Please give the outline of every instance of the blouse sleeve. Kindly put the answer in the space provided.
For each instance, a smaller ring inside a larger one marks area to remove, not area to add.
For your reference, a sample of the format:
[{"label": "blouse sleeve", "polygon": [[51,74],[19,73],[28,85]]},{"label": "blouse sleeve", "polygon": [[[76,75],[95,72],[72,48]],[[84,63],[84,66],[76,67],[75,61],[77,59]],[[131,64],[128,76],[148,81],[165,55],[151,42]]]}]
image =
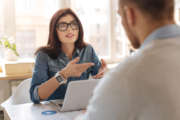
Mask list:
[{"label": "blouse sleeve", "polygon": [[39,103],[40,101],[38,94],[38,86],[41,85],[41,84],[49,79],[48,72],[48,55],[42,52],[39,52],[36,57],[34,69],[32,79],[30,90],[30,92],[31,100],[35,103]]}]

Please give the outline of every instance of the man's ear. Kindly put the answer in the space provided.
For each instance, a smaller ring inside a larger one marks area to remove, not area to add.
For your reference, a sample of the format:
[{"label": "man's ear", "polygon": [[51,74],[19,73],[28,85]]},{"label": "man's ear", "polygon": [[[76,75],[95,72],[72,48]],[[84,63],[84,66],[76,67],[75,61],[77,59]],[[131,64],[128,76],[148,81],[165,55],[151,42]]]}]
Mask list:
[{"label": "man's ear", "polygon": [[125,6],[124,9],[126,16],[127,21],[130,26],[133,26],[135,23],[135,14],[133,9],[127,6]]}]

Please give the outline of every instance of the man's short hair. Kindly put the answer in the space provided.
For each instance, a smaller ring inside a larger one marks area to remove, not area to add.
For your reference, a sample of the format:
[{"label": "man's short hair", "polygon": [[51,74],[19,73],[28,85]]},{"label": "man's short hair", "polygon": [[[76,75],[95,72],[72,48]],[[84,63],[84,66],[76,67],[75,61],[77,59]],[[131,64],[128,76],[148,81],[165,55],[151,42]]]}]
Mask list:
[{"label": "man's short hair", "polygon": [[173,19],[174,17],[174,0],[120,0],[120,3],[125,4],[132,3],[134,4],[141,10],[146,14],[150,16],[153,19],[157,19],[155,20],[162,19]]}]

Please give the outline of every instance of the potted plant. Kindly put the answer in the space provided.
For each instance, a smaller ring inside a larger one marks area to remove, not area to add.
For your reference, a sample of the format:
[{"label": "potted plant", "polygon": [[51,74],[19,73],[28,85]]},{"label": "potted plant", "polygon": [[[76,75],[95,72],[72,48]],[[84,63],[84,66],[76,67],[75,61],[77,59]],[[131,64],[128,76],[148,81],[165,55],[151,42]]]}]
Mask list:
[{"label": "potted plant", "polygon": [[16,45],[12,37],[10,37],[4,36],[0,38],[0,46],[2,46],[3,47],[5,51],[4,56],[5,56],[5,60],[12,61],[14,61],[18,59],[19,55],[16,49]]}]

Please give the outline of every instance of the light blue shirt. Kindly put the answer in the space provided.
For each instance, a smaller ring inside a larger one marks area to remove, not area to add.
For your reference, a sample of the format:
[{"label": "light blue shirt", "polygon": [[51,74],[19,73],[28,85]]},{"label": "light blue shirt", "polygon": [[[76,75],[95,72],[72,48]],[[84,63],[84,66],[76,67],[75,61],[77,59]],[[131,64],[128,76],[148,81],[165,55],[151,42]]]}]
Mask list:
[{"label": "light blue shirt", "polygon": [[145,40],[141,47],[142,48],[146,46],[147,44],[153,40],[158,40],[156,39],[161,40],[166,39],[174,37],[179,37],[180,35],[180,26],[179,26],[175,24],[170,24],[172,25],[168,25],[158,28],[160,29],[157,29],[148,36]]}]

